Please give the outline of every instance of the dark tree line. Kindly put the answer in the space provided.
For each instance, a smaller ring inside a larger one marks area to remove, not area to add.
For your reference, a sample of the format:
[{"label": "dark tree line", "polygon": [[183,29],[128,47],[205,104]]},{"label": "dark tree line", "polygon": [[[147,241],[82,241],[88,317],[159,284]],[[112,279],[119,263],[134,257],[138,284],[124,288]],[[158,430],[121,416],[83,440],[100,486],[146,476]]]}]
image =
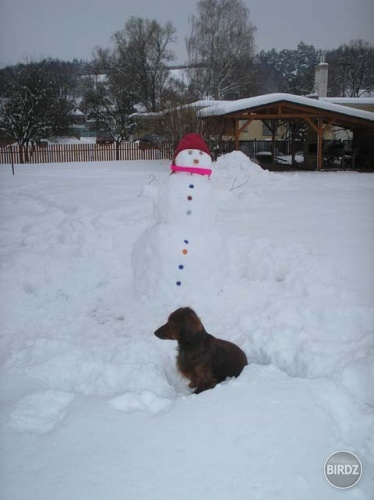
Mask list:
[{"label": "dark tree line", "polygon": [[258,93],[284,92],[302,95],[314,92],[314,76],[315,66],[324,58],[329,65],[328,88],[328,95],[335,97],[359,97],[366,93],[371,93],[374,89],[374,47],[362,40],[356,40],[329,51],[324,54],[313,46],[300,42],[296,50],[282,50],[278,52],[274,49],[267,51],[261,51],[256,57],[255,67],[257,68],[258,82]]},{"label": "dark tree line", "polygon": [[[74,61],[70,62],[48,59],[20,64],[0,70],[0,136],[7,136],[24,146],[40,139],[63,134],[71,123],[71,112],[76,106],[95,117],[97,130],[109,136],[118,144],[134,132],[137,122],[137,110],[153,113],[176,108],[178,112],[164,114],[158,132],[174,140],[189,127],[198,127],[190,107],[184,112],[177,107],[201,99],[235,99],[273,92],[283,92],[305,95],[313,92],[315,67],[321,60],[321,51],[313,46],[300,42],[296,49],[268,50],[255,54],[254,46],[255,28],[250,19],[250,12],[241,0],[200,0],[197,4],[197,13],[191,17],[191,35],[185,40],[188,53],[187,78],[183,81],[173,76],[169,68],[174,59],[173,45],[176,40],[176,30],[169,21],[164,26],[155,20],[132,17],[125,23],[124,28],[114,34],[111,48],[96,48],[91,62]],[[324,56],[329,65],[329,96],[359,96],[374,89],[374,48],[362,39],[326,52]]]}]

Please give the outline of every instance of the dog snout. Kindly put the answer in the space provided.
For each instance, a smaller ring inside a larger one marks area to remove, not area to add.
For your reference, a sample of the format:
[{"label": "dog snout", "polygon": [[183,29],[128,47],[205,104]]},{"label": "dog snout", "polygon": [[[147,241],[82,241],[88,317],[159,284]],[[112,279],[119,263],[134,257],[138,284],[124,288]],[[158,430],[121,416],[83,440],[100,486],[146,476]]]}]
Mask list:
[{"label": "dog snout", "polygon": [[154,333],[155,336],[161,339],[167,339],[168,337],[168,331],[169,329],[167,324],[165,324],[157,329]]}]

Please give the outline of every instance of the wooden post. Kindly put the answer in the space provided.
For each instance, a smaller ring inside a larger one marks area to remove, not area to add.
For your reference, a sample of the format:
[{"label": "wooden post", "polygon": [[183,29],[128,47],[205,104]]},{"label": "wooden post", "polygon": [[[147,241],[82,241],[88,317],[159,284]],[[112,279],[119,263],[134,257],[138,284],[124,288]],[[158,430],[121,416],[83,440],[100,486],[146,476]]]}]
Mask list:
[{"label": "wooden post", "polygon": [[323,167],[323,135],[324,137],[323,121],[320,117],[318,120],[317,141],[317,170],[321,170]]},{"label": "wooden post", "polygon": [[323,134],[324,136],[323,120],[322,118],[318,118],[317,124],[314,123],[312,119],[306,116],[305,119],[307,122],[316,133],[317,135],[317,170],[321,170],[323,166]]},{"label": "wooden post", "polygon": [[12,170],[12,174],[15,175],[14,162],[13,154],[12,145],[9,145],[10,154],[11,160]]},{"label": "wooden post", "polygon": [[276,122],[272,121],[271,124],[272,142],[272,151],[271,149],[272,157],[272,161],[274,164],[275,152],[275,142],[276,126]]},{"label": "wooden post", "polygon": [[239,120],[237,119],[235,119],[235,150],[238,151],[239,149]]}]

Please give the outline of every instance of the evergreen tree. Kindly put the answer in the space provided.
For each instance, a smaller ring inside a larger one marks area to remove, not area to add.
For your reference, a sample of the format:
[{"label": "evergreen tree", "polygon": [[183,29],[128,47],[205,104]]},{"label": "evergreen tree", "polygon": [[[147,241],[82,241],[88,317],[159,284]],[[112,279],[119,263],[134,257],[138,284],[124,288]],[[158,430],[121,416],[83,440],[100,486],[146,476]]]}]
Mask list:
[{"label": "evergreen tree", "polygon": [[30,143],[59,134],[66,130],[69,124],[68,113],[68,101],[60,96],[60,85],[49,58],[42,61],[16,65],[2,74],[2,80],[3,97],[0,102],[0,130],[2,134],[16,140],[22,148],[26,146],[26,161],[27,159],[27,147]]},{"label": "evergreen tree", "polygon": [[314,85],[315,67],[320,61],[320,52],[313,46],[300,42],[295,50],[288,49],[284,49],[278,52],[274,49],[267,51],[261,51],[256,58],[256,65],[259,77],[259,88],[262,89],[261,93],[265,92],[284,92],[299,95],[304,95],[310,93],[314,90]]}]

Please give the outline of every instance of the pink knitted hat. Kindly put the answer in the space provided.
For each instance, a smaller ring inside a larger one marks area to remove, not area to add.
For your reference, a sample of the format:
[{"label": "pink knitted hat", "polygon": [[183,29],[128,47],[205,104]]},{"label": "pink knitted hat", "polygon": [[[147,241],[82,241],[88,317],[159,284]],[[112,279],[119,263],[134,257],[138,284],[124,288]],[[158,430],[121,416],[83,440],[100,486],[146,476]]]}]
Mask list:
[{"label": "pink knitted hat", "polygon": [[199,134],[192,133],[184,136],[180,141],[174,153],[173,164],[177,155],[182,151],[188,149],[193,149],[202,151],[210,156],[211,154],[208,146],[203,139]]}]

